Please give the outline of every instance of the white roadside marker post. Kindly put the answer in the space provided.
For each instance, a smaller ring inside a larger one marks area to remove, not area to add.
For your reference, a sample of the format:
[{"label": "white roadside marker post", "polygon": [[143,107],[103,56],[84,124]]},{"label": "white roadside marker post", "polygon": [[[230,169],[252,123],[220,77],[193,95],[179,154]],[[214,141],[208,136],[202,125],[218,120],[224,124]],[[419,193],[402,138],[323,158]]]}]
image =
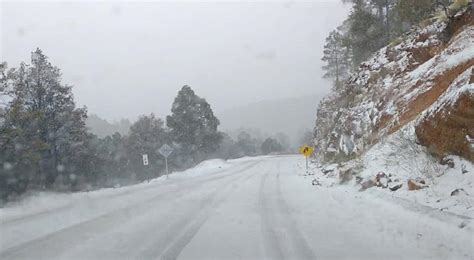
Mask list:
[{"label": "white roadside marker post", "polygon": [[165,159],[166,173],[167,178],[166,176],[167,180],[169,177],[169,172],[167,158],[168,158],[166,155]]},{"label": "white roadside marker post", "polygon": [[305,156],[306,160],[306,171],[308,174],[308,156]]}]

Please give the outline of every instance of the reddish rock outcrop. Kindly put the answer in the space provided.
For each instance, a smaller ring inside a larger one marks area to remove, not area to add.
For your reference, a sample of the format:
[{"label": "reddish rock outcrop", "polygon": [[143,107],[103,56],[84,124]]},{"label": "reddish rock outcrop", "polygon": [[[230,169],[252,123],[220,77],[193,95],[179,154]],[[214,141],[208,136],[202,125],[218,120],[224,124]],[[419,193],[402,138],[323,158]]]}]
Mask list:
[{"label": "reddish rock outcrop", "polygon": [[416,127],[416,132],[418,139],[422,145],[427,146],[430,152],[440,158],[448,154],[455,154],[474,162],[473,139],[474,141],[474,82],[472,81],[474,73],[471,67],[471,72],[467,71],[465,74],[460,76],[441,98],[439,104],[435,105]]}]

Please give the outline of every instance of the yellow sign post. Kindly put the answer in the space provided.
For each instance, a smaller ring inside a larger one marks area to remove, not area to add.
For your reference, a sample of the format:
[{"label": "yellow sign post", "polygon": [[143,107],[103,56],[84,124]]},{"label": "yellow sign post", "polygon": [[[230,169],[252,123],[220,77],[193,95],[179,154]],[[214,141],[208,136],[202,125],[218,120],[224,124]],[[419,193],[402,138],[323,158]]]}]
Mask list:
[{"label": "yellow sign post", "polygon": [[299,148],[299,152],[303,155],[305,156],[306,160],[306,171],[308,171],[308,157],[314,152],[314,148],[308,145],[304,144]]}]

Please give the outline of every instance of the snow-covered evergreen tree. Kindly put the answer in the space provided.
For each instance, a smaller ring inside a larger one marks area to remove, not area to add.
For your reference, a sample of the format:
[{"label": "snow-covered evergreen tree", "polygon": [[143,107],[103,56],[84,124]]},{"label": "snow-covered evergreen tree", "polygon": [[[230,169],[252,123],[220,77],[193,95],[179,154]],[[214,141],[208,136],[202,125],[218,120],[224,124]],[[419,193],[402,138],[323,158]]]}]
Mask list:
[{"label": "snow-covered evergreen tree", "polygon": [[2,178],[19,192],[33,183],[41,187],[51,187],[61,176],[61,184],[69,185],[86,169],[81,156],[90,154],[85,147],[88,138],[84,121],[86,117],[86,109],[76,108],[70,86],[61,84],[61,74],[59,69],[51,64],[41,50],[38,49],[31,54],[31,65],[22,63],[19,68],[9,71],[8,78],[12,95],[12,99],[5,110],[4,123],[1,127],[0,153],[1,163],[9,167],[3,167]]},{"label": "snow-covered evergreen tree", "polygon": [[[161,146],[168,142],[167,134],[164,128],[164,122],[160,119],[155,117],[153,113],[148,116],[141,116],[130,128],[130,132],[126,142],[127,150],[127,155],[129,162],[128,168],[137,180],[143,180],[152,178],[158,176],[164,170],[164,159],[158,152]],[[143,153],[148,155],[149,165],[143,165],[142,158]]]},{"label": "snow-covered evergreen tree", "polygon": [[243,131],[238,134],[235,150],[235,155],[236,153],[238,157],[247,156],[254,156],[258,154],[259,152],[257,148],[257,145],[258,141],[247,132]]},{"label": "snow-covered evergreen tree", "polygon": [[170,129],[170,135],[173,141],[177,144],[179,152],[178,164],[191,164],[196,163],[206,158],[210,154],[217,150],[222,139],[222,135],[218,132],[217,128],[220,122],[214,114],[209,103],[203,98],[197,96],[190,86],[185,85],[178,93],[173,103],[171,111],[172,115],[168,116],[166,121],[167,125]]},{"label": "snow-covered evergreen tree", "polygon": [[283,151],[283,147],[282,146],[276,139],[272,138],[268,138],[262,143],[261,148],[263,154],[269,154],[275,152],[279,152]]}]

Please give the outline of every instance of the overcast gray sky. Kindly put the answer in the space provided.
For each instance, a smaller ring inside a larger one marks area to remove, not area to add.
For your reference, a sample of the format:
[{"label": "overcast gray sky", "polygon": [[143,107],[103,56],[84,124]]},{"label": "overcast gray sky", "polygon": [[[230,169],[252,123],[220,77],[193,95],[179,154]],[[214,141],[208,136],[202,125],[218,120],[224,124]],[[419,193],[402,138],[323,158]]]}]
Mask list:
[{"label": "overcast gray sky", "polygon": [[145,3],[119,2],[42,2],[28,3],[1,2],[1,58],[11,66],[16,66],[22,61],[29,61],[31,51],[40,46],[52,62],[62,69],[63,82],[74,85],[74,93],[79,106],[86,105],[89,111],[107,119],[117,119],[124,117],[135,119],[138,115],[153,112],[161,117],[168,114],[173,100],[178,90],[185,84],[191,85],[198,95],[206,98],[216,111],[259,101],[327,92],[328,83],[321,79],[321,52],[328,32],[338,26],[347,15],[350,6],[342,4],[340,0],[303,2],[149,2]]}]

